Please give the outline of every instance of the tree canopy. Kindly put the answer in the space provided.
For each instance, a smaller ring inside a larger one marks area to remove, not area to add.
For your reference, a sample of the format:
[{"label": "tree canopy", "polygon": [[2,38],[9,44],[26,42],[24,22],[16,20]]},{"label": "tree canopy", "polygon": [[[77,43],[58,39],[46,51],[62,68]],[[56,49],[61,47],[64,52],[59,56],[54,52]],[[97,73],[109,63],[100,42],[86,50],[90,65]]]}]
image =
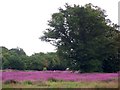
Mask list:
[{"label": "tree canopy", "polygon": [[86,4],[85,6],[81,6],[77,5],[71,6],[67,4],[65,5],[65,9],[60,8],[58,13],[53,13],[52,16],[51,20],[48,21],[48,24],[50,27],[44,31],[44,37],[43,35],[40,39],[43,41],[49,42],[53,45],[57,47],[57,52],[61,61],[66,61],[67,63],[67,67],[68,65],[71,69],[80,70],[83,72],[92,72],[96,71],[101,72],[114,72],[119,71],[120,66],[119,68],[120,57],[119,59],[120,51],[120,31],[118,31],[118,25],[111,22],[110,19],[107,19],[106,11],[97,6],[95,6],[90,3],[91,4]]}]

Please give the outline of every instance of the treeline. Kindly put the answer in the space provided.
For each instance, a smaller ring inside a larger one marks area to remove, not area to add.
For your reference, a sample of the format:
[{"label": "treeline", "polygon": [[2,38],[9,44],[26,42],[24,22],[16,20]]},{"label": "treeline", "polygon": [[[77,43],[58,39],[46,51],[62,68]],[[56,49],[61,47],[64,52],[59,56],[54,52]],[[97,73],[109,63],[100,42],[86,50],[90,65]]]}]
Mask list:
[{"label": "treeline", "polygon": [[[24,70],[66,70],[66,68],[70,68],[72,70],[80,70],[79,68],[71,66],[68,64],[70,63],[69,60],[63,60],[59,59],[59,57],[57,53],[57,52],[44,53],[40,52],[41,53],[36,53],[30,56],[26,55],[26,54],[22,48],[17,48],[7,49],[6,47],[0,47],[1,48],[2,48],[2,67],[3,71],[5,69],[9,69]],[[103,63],[104,67],[102,68],[106,67],[106,71],[100,70],[97,72],[115,72],[119,71],[119,65],[118,67],[119,60],[111,60],[110,62],[106,63],[108,61],[104,62]],[[97,63],[94,61],[90,63],[92,63],[92,65]],[[95,69],[91,67],[90,70],[91,70]],[[98,67],[97,67],[95,68],[100,68]],[[97,64],[99,64],[98,62]],[[86,67],[85,68],[86,70]]]},{"label": "treeline", "polygon": [[64,63],[61,62],[57,56],[57,54],[53,52],[49,53],[45,53],[39,52],[41,53],[36,53],[30,56],[27,56],[23,49],[19,48],[15,48],[11,49],[10,50],[5,47],[1,47],[0,48],[2,48],[2,69],[10,69],[25,70],[46,70],[44,69],[51,70],[65,70],[66,67]]}]

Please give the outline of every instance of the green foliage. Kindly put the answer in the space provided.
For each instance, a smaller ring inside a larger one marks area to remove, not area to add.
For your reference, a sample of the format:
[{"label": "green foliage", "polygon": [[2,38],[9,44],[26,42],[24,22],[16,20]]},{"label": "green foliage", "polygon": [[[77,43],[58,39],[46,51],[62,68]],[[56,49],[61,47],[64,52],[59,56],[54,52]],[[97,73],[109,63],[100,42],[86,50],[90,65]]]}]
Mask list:
[{"label": "green foliage", "polygon": [[41,53],[36,53],[30,56],[27,56],[23,50],[24,49],[15,48],[8,50],[7,48],[3,47],[2,48],[2,68],[5,69],[10,69],[25,70],[43,70],[44,66],[45,67],[49,70],[63,70],[66,68],[61,65],[63,65],[61,61],[59,59],[56,53],[43,53],[39,52]]},{"label": "green foliage", "polygon": [[14,53],[21,56],[23,55],[27,55],[26,54],[22,48],[13,48],[9,50],[11,53]]},{"label": "green foliage", "polygon": [[4,68],[14,69],[23,70],[24,68],[24,62],[21,61],[19,57],[17,59],[16,57],[18,56],[11,55],[8,60],[8,62],[7,60],[4,64],[5,67]]},{"label": "green foliage", "polygon": [[24,84],[32,85],[34,83],[31,81],[24,81]]},{"label": "green foliage", "polygon": [[81,7],[78,5],[71,6],[67,4],[65,5],[65,9],[60,8],[58,13],[53,13],[52,18],[49,22],[48,25],[50,26],[44,33],[44,37],[43,35],[40,39],[43,41],[46,41],[57,47],[57,54],[58,54],[61,61],[66,63],[67,67],[70,67],[71,69],[80,70],[83,72],[92,72],[96,71],[101,72],[114,72],[119,71],[119,64],[120,60],[118,56],[119,56],[120,52],[120,45],[119,41],[120,33],[118,30],[118,25],[117,25],[113,23],[108,19],[106,19],[107,15],[105,15],[105,10],[102,10],[100,7],[96,6],[95,6],[90,3],[91,4],[86,4],[85,6],[81,6]]},{"label": "green foliage", "polygon": [[26,55],[24,51],[21,49],[17,48],[8,50],[7,47],[5,50],[5,47],[2,47],[2,68],[5,69],[9,69],[7,68],[12,69],[24,70],[25,68],[25,64],[22,59],[22,57]]},{"label": "green foliage", "polygon": [[49,78],[48,81],[53,82],[57,82],[58,80],[54,78]]},{"label": "green foliage", "polygon": [[3,83],[6,84],[18,84],[19,82],[15,80],[7,80]]},{"label": "green foliage", "polygon": [[44,66],[43,71],[46,71],[48,69],[45,67]]}]

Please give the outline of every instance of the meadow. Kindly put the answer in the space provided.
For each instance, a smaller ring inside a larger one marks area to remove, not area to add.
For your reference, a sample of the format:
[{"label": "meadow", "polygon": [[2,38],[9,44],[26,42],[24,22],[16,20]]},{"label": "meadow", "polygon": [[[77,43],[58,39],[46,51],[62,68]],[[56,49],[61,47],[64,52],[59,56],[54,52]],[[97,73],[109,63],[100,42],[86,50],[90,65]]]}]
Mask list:
[{"label": "meadow", "polygon": [[2,87],[5,88],[118,88],[118,73],[81,73],[69,71],[4,71],[6,72],[2,72]]}]

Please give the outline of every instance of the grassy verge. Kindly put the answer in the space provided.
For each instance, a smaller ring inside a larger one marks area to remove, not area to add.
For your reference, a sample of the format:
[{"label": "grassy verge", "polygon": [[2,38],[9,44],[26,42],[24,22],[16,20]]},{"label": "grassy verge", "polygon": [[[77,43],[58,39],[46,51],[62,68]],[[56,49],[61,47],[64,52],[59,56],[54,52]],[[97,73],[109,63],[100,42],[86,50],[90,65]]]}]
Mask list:
[{"label": "grassy verge", "polygon": [[6,88],[118,88],[118,80],[116,79],[112,79],[114,80],[104,81],[90,82],[78,82],[64,81],[37,81],[35,82],[27,81],[19,83],[15,83],[3,84],[3,86],[1,87]]}]

